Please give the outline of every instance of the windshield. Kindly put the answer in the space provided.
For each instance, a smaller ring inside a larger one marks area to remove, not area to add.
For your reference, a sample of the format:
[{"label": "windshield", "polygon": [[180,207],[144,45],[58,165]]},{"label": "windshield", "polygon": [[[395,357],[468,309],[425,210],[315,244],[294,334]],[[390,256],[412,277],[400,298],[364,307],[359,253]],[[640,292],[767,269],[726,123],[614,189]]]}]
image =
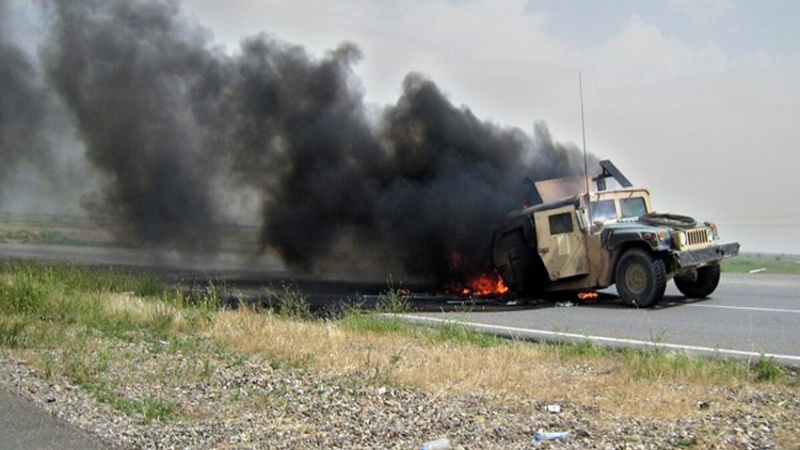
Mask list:
[{"label": "windshield", "polygon": [[592,222],[599,220],[603,220],[604,221],[616,218],[616,212],[615,203],[613,199],[609,200],[603,200],[591,203],[590,206]]},{"label": "windshield", "polygon": [[620,199],[620,209],[622,218],[634,217],[638,217],[647,213],[647,210],[644,198],[640,197],[634,197],[632,198]]}]

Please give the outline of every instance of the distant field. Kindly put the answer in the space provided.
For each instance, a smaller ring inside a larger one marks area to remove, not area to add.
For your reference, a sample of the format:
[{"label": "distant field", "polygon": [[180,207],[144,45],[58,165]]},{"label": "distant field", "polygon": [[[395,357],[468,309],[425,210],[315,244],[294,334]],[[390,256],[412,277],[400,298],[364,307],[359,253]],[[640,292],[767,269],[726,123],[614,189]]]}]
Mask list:
[{"label": "distant field", "polygon": [[733,273],[747,273],[753,271],[761,271],[772,274],[789,274],[796,275],[800,274],[800,255],[780,254],[754,253],[744,253],[734,258],[728,258],[723,261],[722,265],[723,271]]},{"label": "distant field", "polygon": [[[90,246],[109,246],[136,247],[140,245],[131,237],[127,237],[110,223],[105,224],[96,222],[89,218],[76,216],[67,217],[47,215],[19,215],[0,212],[0,243],[15,244]],[[252,226],[221,225],[215,231],[220,240],[219,251],[252,253],[258,246],[258,229]]]},{"label": "distant field", "polygon": [[113,235],[111,230],[106,227],[99,226],[87,218],[77,217],[62,217],[43,215],[14,215],[0,212],[0,243],[50,245],[99,246],[111,244]]},{"label": "distant field", "polygon": [[[63,217],[44,215],[14,215],[0,212],[0,243],[48,245],[101,246],[119,245],[136,247],[136,243],[121,244],[115,241],[115,232],[112,226],[98,224],[86,217]],[[757,253],[743,253],[737,257],[725,259],[722,264],[723,271],[731,273],[746,273],[756,270],[762,270],[766,273],[800,275],[800,255]],[[220,227],[220,234],[223,238],[219,249],[223,251],[251,253],[258,245],[258,229],[253,227],[229,225]]]}]

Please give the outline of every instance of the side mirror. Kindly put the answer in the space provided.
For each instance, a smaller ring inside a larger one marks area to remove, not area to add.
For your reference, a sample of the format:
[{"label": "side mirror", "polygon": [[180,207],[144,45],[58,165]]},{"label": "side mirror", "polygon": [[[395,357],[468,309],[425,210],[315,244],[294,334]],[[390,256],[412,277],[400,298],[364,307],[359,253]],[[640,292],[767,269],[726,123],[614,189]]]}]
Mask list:
[{"label": "side mirror", "polygon": [[580,228],[582,232],[587,232],[588,228],[586,210],[582,208],[575,211],[576,214],[576,218]]}]

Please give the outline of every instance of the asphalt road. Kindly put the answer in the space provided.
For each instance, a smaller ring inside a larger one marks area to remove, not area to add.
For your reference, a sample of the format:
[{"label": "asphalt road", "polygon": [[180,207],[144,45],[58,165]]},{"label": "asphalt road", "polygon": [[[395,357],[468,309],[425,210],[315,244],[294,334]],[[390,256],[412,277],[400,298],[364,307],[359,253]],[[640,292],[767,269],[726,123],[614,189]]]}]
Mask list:
[{"label": "asphalt road", "polygon": [[106,447],[87,434],[54,418],[28,401],[8,392],[0,386],[0,449],[5,450],[99,450]]},{"label": "asphalt road", "polygon": [[606,292],[607,296],[597,304],[566,307],[551,303],[540,304],[534,307],[503,311],[420,313],[408,315],[412,319],[433,323],[451,320],[467,323],[478,329],[501,335],[541,340],[593,340],[598,343],[615,347],[638,347],[658,345],[668,349],[685,352],[753,360],[758,360],[762,354],[789,365],[800,366],[800,277],[762,274],[724,274],[720,286],[708,300],[686,300],[670,282],[665,298],[656,308],[637,310],[623,305],[612,288]]}]

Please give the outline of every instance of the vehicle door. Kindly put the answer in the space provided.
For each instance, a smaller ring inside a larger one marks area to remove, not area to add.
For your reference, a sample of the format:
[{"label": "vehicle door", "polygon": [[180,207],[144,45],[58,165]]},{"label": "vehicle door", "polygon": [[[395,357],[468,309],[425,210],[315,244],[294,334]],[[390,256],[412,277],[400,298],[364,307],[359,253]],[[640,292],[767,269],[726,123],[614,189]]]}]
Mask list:
[{"label": "vehicle door", "polygon": [[551,281],[578,275],[589,274],[586,244],[586,235],[579,225],[576,216],[576,209],[573,204],[562,207],[550,210],[537,212],[534,218],[538,244],[538,252],[546,268]]}]

